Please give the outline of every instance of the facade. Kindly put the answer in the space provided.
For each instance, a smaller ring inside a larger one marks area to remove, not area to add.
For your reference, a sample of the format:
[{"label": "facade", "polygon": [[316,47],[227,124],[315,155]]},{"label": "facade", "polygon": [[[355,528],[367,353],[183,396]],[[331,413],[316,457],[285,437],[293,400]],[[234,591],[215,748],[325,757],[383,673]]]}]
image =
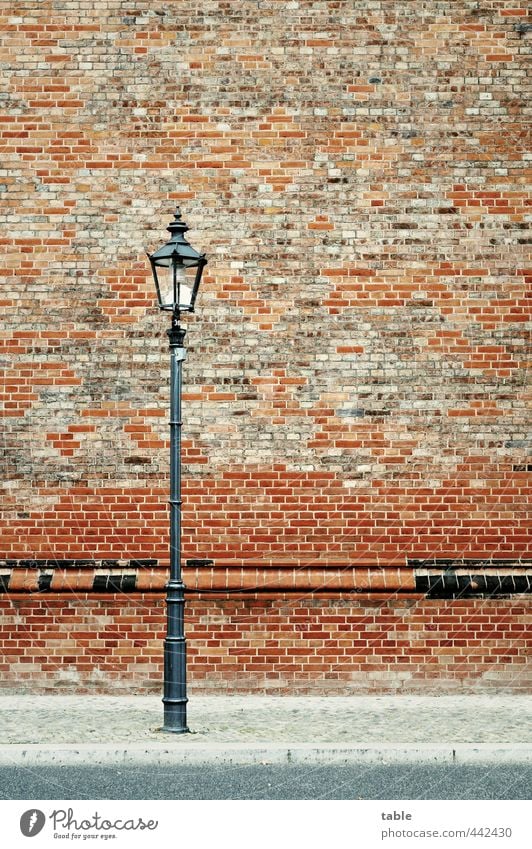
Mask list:
[{"label": "facade", "polygon": [[530,606],[527,428],[527,214],[530,195],[526,60],[532,28],[524,5],[508,0],[398,0],[206,0],[183,3],[112,0],[21,0],[2,9],[1,215],[5,281],[2,291],[3,460],[0,531],[1,687],[25,691],[149,692],[160,689],[168,550],[168,358],[166,317],[158,311],[146,253],[161,244],[177,204],[190,228],[190,242],[209,256],[195,315],[187,319],[183,463],[183,552],[191,686],[206,692],[523,691],[531,687],[526,645]]}]

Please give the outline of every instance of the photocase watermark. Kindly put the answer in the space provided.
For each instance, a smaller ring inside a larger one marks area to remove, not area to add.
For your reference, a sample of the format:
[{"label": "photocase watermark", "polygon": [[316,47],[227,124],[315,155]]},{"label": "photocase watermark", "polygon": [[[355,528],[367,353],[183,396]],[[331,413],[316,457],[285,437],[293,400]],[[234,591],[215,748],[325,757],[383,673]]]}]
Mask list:
[{"label": "photocase watermark", "polygon": [[23,835],[27,837],[33,837],[39,834],[45,825],[46,817],[42,811],[38,809],[30,809],[23,813],[20,819],[20,829]]},{"label": "photocase watermark", "polygon": [[100,839],[107,840],[115,838],[122,832],[155,831],[158,827],[158,820],[151,819],[145,820],[142,816],[126,818],[110,818],[97,812],[88,816],[75,814],[74,808],[62,809],[55,809],[47,815],[41,810],[34,808],[24,812],[20,819],[20,830],[25,837],[34,837],[40,833],[48,820],[52,828],[54,838],[75,840]]}]

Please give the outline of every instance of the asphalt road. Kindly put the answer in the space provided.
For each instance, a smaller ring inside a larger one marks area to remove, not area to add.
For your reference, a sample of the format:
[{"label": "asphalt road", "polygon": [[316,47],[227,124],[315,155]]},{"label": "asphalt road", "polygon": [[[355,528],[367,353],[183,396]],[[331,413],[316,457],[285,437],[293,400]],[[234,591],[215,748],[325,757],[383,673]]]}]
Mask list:
[{"label": "asphalt road", "polygon": [[227,765],[168,767],[153,766],[83,767],[0,767],[0,798],[14,800],[144,799],[149,800],[273,800],[327,799],[340,800],[417,799],[484,800],[529,800],[532,787],[532,766],[524,764],[477,766],[454,765],[442,766],[412,765],[366,766],[358,765],[336,766],[314,765]]}]

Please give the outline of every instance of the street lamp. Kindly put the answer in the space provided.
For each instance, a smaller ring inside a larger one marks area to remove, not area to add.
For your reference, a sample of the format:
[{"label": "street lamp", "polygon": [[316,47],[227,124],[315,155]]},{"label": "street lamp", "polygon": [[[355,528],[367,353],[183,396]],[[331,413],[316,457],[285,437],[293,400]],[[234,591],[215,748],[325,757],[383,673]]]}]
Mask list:
[{"label": "street lamp", "polygon": [[164,646],[164,731],[179,733],[187,732],[186,706],[188,701],[186,693],[186,640],[184,630],[185,585],[182,580],[181,567],[181,408],[182,364],[186,357],[184,342],[186,331],[179,325],[181,313],[193,311],[204,267],[207,261],[204,254],[199,254],[183,237],[188,228],[177,209],[175,219],[168,227],[171,237],[167,243],[152,254],[148,254],[153,274],[160,309],[172,313],[172,325],[167,331],[170,349],[170,575],[166,586],[167,628]]}]

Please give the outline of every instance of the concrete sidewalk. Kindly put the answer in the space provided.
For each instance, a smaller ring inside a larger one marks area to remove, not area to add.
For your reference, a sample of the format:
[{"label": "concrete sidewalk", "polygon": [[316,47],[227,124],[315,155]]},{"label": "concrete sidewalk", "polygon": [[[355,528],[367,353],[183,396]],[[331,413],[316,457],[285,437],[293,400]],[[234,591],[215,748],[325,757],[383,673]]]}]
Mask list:
[{"label": "concrete sidewalk", "polygon": [[532,763],[532,700],[524,696],[472,695],[430,697],[412,696],[293,697],[289,696],[191,696],[188,708],[189,735],[162,733],[162,705],[160,697],[60,696],[0,696],[0,720],[1,726],[0,765],[52,765],[139,763],[167,764],[218,763],[341,763],[358,762],[387,763],[410,762],[453,763]]}]

